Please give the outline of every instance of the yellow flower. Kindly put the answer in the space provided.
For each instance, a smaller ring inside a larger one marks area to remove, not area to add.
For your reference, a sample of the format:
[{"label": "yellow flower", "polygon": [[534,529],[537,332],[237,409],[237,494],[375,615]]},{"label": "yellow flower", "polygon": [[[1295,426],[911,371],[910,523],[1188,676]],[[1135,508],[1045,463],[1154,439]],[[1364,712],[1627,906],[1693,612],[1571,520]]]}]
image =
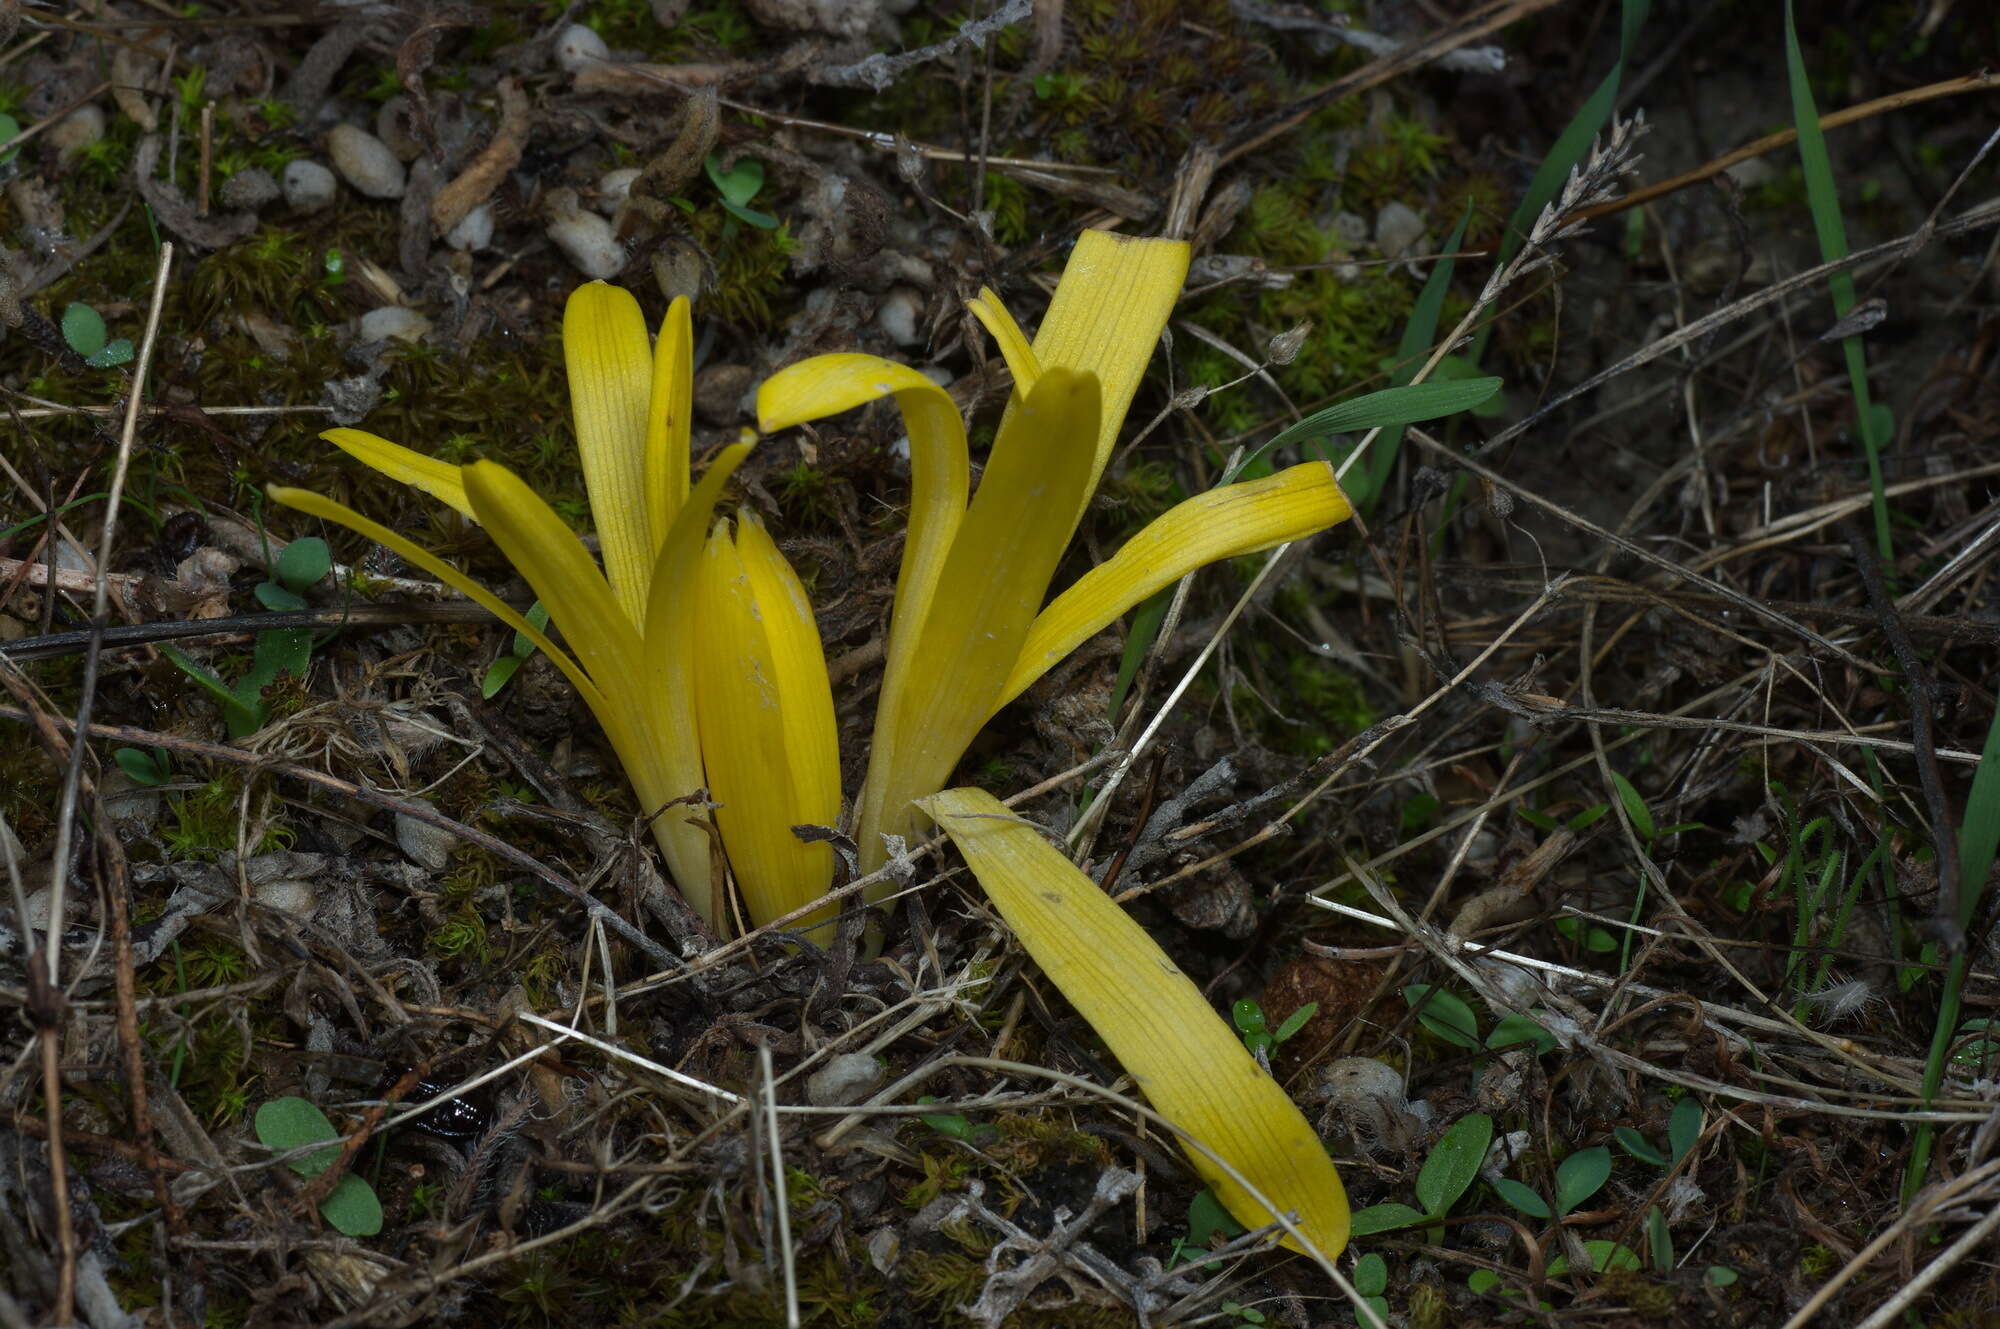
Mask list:
[{"label": "yellow flower", "polygon": [[1190,258],[1186,243],[1087,231],[1079,240],[1032,346],[992,292],[983,290],[970,307],[995,338],[1017,384],[975,496],[969,502],[965,429],[948,395],[928,378],[896,363],[860,354],[826,354],[783,369],[759,389],[760,426],[767,432],[838,413],[888,395],[902,412],[911,448],[912,495],[908,534],[889,629],[884,677],[857,818],[857,839],[865,871],[886,861],[883,834],[912,836],[920,824],[914,801],[943,787],[976,733],[992,715],[1071,651],[1147,597],[1203,564],[1304,537],[1352,515],[1328,465],[1313,461],[1256,481],[1213,489],[1170,510],[1044,608],[1048,584],[1097,486],[1145,369],[1179,293]]},{"label": "yellow flower", "polygon": [[705,835],[682,800],[706,784],[694,689],[696,576],[721,488],[750,449],[744,442],[723,449],[698,485],[689,489],[692,329],[686,300],[674,301],[653,345],[636,300],[624,290],[595,281],[574,291],[564,311],[563,344],[580,457],[603,560],[603,570],[553,510],[510,470],[488,460],[453,466],[357,429],[333,429],[322,436],[370,466],[436,497],[482,525],[534,590],[574,653],[564,651],[484,588],[408,539],[310,490],[273,487],[274,500],[362,533],[466,594],[533,641],[571,679],[602,725],[627,772],[680,890],[715,928],[729,931]]},{"label": "yellow flower", "polygon": [[[603,564],[515,474],[490,461],[453,466],[357,429],[334,429],[323,436],[373,468],[422,490],[483,525],[546,606],[573,653],[566,653],[487,591],[407,539],[315,492],[274,487],[273,499],[367,535],[475,599],[548,652],[590,705],[620,757],[679,888],[719,933],[732,932],[724,885],[733,875],[752,923],[761,924],[810,904],[832,884],[832,849],[800,840],[793,827],[835,825],[842,809],[832,692],[810,606],[796,576],[753,515],[715,526],[716,499],[750,445],[728,447],[690,489],[691,328],[686,301],[674,301],[654,343],[631,294],[596,281],[572,293],[562,336],[578,446]],[[920,823],[915,801],[942,788],[981,726],[1053,664],[1149,595],[1203,564],[1302,537],[1350,515],[1330,467],[1317,462],[1200,495],[1169,511],[1044,608],[1048,586],[1093,493],[1187,270],[1186,244],[1087,232],[1076,248],[1033,347],[989,291],[971,306],[999,343],[1018,384],[973,497],[964,426],[946,393],[906,366],[859,354],[819,356],[779,372],[759,392],[759,417],[767,432],[894,395],[912,442],[912,505],[867,773],[855,810],[864,871],[886,860],[884,835],[912,835]],[[723,855],[693,818],[689,797],[705,787],[714,802]]]}]

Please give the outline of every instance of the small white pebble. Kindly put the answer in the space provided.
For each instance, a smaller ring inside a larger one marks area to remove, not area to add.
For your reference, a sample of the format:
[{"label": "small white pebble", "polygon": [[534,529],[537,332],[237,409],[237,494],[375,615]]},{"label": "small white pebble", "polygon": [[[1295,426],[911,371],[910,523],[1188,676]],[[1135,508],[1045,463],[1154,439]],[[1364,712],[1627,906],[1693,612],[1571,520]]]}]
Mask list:
[{"label": "small white pebble", "polygon": [[493,210],[490,204],[482,203],[467,213],[465,217],[446,234],[445,241],[453,249],[463,251],[476,251],[485,249],[490,245],[495,227]]},{"label": "small white pebble", "polygon": [[431,321],[415,310],[399,306],[384,306],[362,315],[358,322],[358,340],[364,343],[395,339],[413,343],[421,341],[432,329]]},{"label": "small white pebble", "polygon": [[919,293],[907,287],[898,286],[887,292],[878,308],[876,318],[877,325],[898,346],[912,346],[922,338],[919,323],[923,308],[923,300]]},{"label": "small white pebble", "polygon": [[327,147],[336,168],[352,187],[367,197],[379,199],[400,199],[407,189],[407,175],[405,167],[388,145],[372,134],[356,126],[343,124],[337,126],[328,134]]},{"label": "small white pebble", "polygon": [[554,50],[556,62],[564,71],[572,74],[590,64],[607,60],[610,54],[609,47],[597,32],[583,24],[570,24],[557,38]]},{"label": "small white pebble", "polygon": [[596,213],[574,210],[558,215],[547,224],[546,234],[582,274],[593,279],[610,279],[621,270],[626,260],[626,253],[609,221]]},{"label": "small white pebble", "polygon": [[641,168],[625,167],[607,171],[599,180],[597,192],[597,207],[608,216],[614,214],[629,198],[632,185],[641,173]]},{"label": "small white pebble", "polygon": [[311,883],[301,880],[280,879],[261,883],[255,889],[254,894],[257,902],[275,911],[292,915],[301,919],[309,919],[316,906],[316,891]]},{"label": "small white pebble", "polygon": [[282,186],[287,205],[300,212],[316,212],[328,206],[334,201],[337,190],[337,179],[330,170],[317,162],[302,159],[287,163],[283,175]]},{"label": "small white pebble", "polygon": [[859,1052],[837,1055],[809,1076],[807,1082],[807,1097],[812,1104],[823,1107],[844,1106],[857,1102],[878,1085],[883,1077],[881,1065],[873,1055]]}]

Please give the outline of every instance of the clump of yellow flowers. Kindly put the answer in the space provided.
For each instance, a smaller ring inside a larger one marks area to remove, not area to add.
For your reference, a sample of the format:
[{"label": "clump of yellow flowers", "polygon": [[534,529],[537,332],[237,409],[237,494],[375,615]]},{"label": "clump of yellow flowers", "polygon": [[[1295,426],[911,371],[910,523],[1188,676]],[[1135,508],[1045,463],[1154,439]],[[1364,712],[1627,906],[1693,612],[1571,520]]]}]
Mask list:
[{"label": "clump of yellow flowers", "polygon": [[[538,596],[571,649],[564,651],[484,589],[414,543],[322,495],[274,487],[275,500],[365,534],[478,601],[549,653],[595,712],[625,768],[679,889],[718,932],[731,932],[727,892],[692,795],[706,789],[735,887],[753,925],[790,914],[826,893],[835,867],[829,845],[800,840],[793,826],[838,824],[843,804],[831,687],[811,608],[800,581],[754,514],[716,515],[724,483],[752,445],[722,448],[698,485],[690,485],[692,334],[686,301],[671,305],[655,339],[630,293],[596,281],[574,291],[564,312],[563,341],[577,440],[603,567],[541,497],[507,468],[486,460],[455,466],[354,428],[323,436],[369,466],[424,491],[482,525]],[[767,433],[892,396],[903,415],[911,450],[911,504],[868,763],[852,816],[865,871],[884,863],[888,835],[913,836],[924,823],[916,801],[941,790],[981,726],[1055,663],[1142,600],[1200,565],[1296,539],[1347,518],[1350,511],[1328,465],[1316,461],[1202,494],[1172,508],[1044,607],[1048,586],[1090,500],[1187,272],[1186,244],[1089,231],[1080,238],[1033,345],[989,290],[970,305],[1009,363],[1016,385],[975,494],[963,422],[946,392],[915,369],[860,353],[817,356],[779,371],[758,392],[759,425]]]},{"label": "clump of yellow flowers", "polygon": [[[1188,270],[1186,244],[1089,231],[1080,238],[1032,345],[990,290],[970,304],[1010,367],[1016,385],[975,493],[963,422],[947,393],[920,372],[860,353],[817,356],[779,371],[758,392],[759,425],[766,434],[891,396],[902,413],[911,449],[911,502],[867,767],[851,816],[865,871],[886,861],[890,836],[913,837],[932,815],[948,830],[1016,933],[1166,1115],[1228,1164],[1191,1149],[1196,1167],[1243,1222],[1295,1215],[1290,1245],[1332,1255],[1346,1242],[1347,1208],[1336,1174],[1304,1118],[1155,944],[1072,865],[984,792],[944,788],[981,726],[1063,657],[1143,600],[1201,565],[1304,537],[1351,515],[1329,465],[1315,461],[1197,495],[1169,510],[1045,606],[1049,585],[1097,486]],[[544,650],[585,699],[615,748],[679,889],[720,935],[732,932],[731,882],[752,925],[793,914],[826,894],[835,872],[831,846],[802,839],[793,827],[839,825],[843,806],[832,686],[803,584],[754,513],[717,514],[725,483],[753,444],[722,447],[697,485],[690,482],[692,335],[686,300],[674,301],[654,338],[630,293],[598,281],[575,290],[564,311],[563,340],[576,435],[602,562],[528,484],[493,461],[452,465],[356,429],[332,429],[324,437],[367,465],[428,494],[482,525],[546,607],[568,650],[444,560],[371,519],[312,491],[274,487],[273,499],[366,535],[475,600]],[[697,820],[711,807],[723,855]],[[797,926],[824,926],[827,908]]]}]

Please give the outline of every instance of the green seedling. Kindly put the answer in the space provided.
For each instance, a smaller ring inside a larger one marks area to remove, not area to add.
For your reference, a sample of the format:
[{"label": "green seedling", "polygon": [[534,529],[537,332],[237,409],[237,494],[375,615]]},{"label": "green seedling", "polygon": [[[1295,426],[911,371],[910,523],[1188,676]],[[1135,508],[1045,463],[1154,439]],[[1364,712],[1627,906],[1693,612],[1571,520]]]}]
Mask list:
[{"label": "green seedling", "polygon": [[[229,738],[240,738],[260,730],[269,717],[269,707],[261,695],[281,674],[302,677],[309,666],[313,634],[306,628],[279,628],[257,633],[250,670],[233,686],[173,645],[162,645],[162,654],[211,695],[221,708]],[[304,537],[290,543],[273,563],[274,578],[258,585],[254,593],[260,604],[275,612],[302,610],[307,607],[303,593],[328,573],[332,559],[326,543],[317,537]]]},{"label": "green seedling", "polygon": [[[102,316],[91,306],[74,302],[66,308],[60,323],[66,344],[90,366],[96,368],[116,367],[131,361],[134,355],[134,344],[127,338],[109,339],[107,326]],[[0,132],[7,128],[0,124]]]},{"label": "green seedling", "polygon": [[130,747],[115,749],[113,756],[114,762],[128,777],[141,786],[152,788],[167,784],[172,775],[170,755],[163,749],[155,748],[148,751]]},{"label": "green seedling", "polygon": [[1612,1164],[1609,1150],[1601,1146],[1579,1151],[1565,1158],[1556,1171],[1556,1202],[1553,1208],[1531,1187],[1510,1178],[1500,1178],[1493,1183],[1495,1191],[1505,1203],[1530,1217],[1541,1220],[1565,1217],[1601,1189],[1609,1179]]},{"label": "green seedling", "polygon": [[1218,1235],[1226,1239],[1242,1235],[1245,1230],[1223,1207],[1211,1188],[1205,1188],[1195,1196],[1188,1209],[1186,1236],[1176,1239],[1168,1259],[1168,1268],[1200,1259],[1208,1254],[1211,1243]]},{"label": "green seedling", "polygon": [[1492,1139],[1493,1121],[1487,1114],[1472,1113],[1455,1122],[1436,1142],[1419,1172],[1415,1190],[1421,1209],[1397,1202],[1373,1205],[1353,1213],[1350,1231],[1357,1236],[1435,1223],[1444,1218],[1477,1177]]},{"label": "green seedling", "polygon": [[1271,1052],[1301,1031],[1317,1012],[1317,1003],[1308,1003],[1296,1010],[1274,1031],[1268,1028],[1265,1016],[1258,1003],[1251,999],[1243,999],[1233,1004],[1232,1018],[1247,1047],[1267,1070]]},{"label": "green seedling", "polygon": [[[12,114],[0,113],[0,144],[9,143],[23,132],[18,121]],[[0,167],[10,163],[18,156],[19,148],[9,148],[0,153]]]},{"label": "green seedling", "polygon": [[[489,701],[503,688],[515,673],[537,651],[534,643],[524,634],[518,631],[513,634],[511,649],[489,666],[481,681],[481,697]],[[525,618],[539,630],[546,630],[550,618],[547,609],[538,601],[525,612]]]},{"label": "green seedling", "polygon": [[[998,1138],[998,1129],[990,1124],[975,1124],[962,1114],[954,1113],[921,1114],[920,1119],[935,1131],[974,1147]],[[936,1096],[919,1097],[919,1103],[937,1102]]]},{"label": "green seedling", "polygon": [[1351,1279],[1355,1291],[1359,1293],[1378,1319],[1386,1321],[1389,1309],[1385,1296],[1388,1274],[1386,1262],[1380,1254],[1371,1252],[1360,1257],[1355,1266]]},{"label": "green seedling", "polygon": [[[285,1153],[324,1141],[331,1142],[326,1147],[288,1161],[288,1166],[302,1177],[313,1178],[325,1172],[340,1157],[339,1134],[323,1113],[308,1100],[294,1096],[268,1101],[257,1109],[253,1127],[260,1143],[276,1152]],[[320,1206],[320,1212],[329,1224],[346,1236],[373,1236],[381,1231],[384,1217],[379,1199],[368,1182],[350,1172],[342,1177]]]},{"label": "green seedling", "polygon": [[1446,1042],[1465,1049],[1476,1050],[1482,1047],[1477,1017],[1467,1003],[1448,992],[1428,984],[1411,984],[1404,987],[1403,994],[1422,1026]]},{"label": "green seedling", "polygon": [[718,191],[723,209],[733,217],[755,228],[766,230],[777,229],[778,218],[747,206],[762,188],[764,181],[764,168],[761,162],[751,158],[740,158],[728,172],[722,171],[718,155],[710,154],[704,161],[705,172]]}]

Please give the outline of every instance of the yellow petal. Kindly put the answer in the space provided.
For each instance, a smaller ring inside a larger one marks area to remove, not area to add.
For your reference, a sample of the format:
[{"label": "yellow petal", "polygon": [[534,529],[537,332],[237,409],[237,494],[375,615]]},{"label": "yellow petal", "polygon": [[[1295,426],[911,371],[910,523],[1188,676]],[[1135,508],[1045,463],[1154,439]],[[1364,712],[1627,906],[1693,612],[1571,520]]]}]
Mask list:
[{"label": "yellow petal", "polygon": [[659,800],[643,809],[652,820],[653,834],[683,895],[721,936],[730,932],[727,911],[712,889],[709,837],[690,822],[692,811],[683,805],[660,810],[665,800],[683,797],[705,786],[706,779],[694,698],[695,589],[705,540],[716,503],[729,477],[751,450],[751,443],[736,443],[721,450],[678,513],[655,564],[645,622],[643,687],[653,730],[652,758],[657,772]]},{"label": "yellow petal", "polygon": [[266,491],[271,500],[349,529],[382,546],[473,600],[539,647],[561,669],[603,721],[606,704],[603,694],[582,667],[524,616],[493,595],[490,591],[429,551],[393,531],[351,509],[313,491],[281,486],[269,486]]},{"label": "yellow petal", "polygon": [[433,496],[470,519],[473,514],[465,494],[459,466],[444,462],[360,430],[348,428],[335,428],[319,435],[378,472]]},{"label": "yellow petal", "polygon": [[606,572],[617,601],[635,630],[644,619],[649,574],[657,548],[650,532],[646,469],[649,402],[653,379],[652,356],[644,317],[630,292],[595,280],[575,289],[565,307],[562,340],[580,458]]},{"label": "yellow petal", "polygon": [[990,288],[982,287],[977,298],[967,302],[967,307],[992,336],[1015,382],[1015,391],[1024,397],[1030,393],[1041,372],[1041,366],[1029,342],[998,296]]},{"label": "yellow petal", "polygon": [[546,607],[588,673],[614,702],[637,689],[641,656],[639,633],[618,607],[605,580],[582,543],[545,502],[505,466],[481,460],[464,467],[466,490],[478,520]]},{"label": "yellow petal", "polygon": [[[704,549],[697,580],[695,631],[695,701],[711,795],[717,804],[716,819],[750,919],[761,925],[824,894],[832,880],[832,847],[801,842],[789,827],[824,817],[824,807],[808,813],[795,798],[793,727],[804,716],[789,714],[783,687],[786,672],[777,662],[767,624],[787,610],[762,602],[725,523],[718,524]],[[810,748],[831,736],[802,735]],[[824,701],[824,719],[832,719],[830,692]],[[826,677],[823,662],[818,670],[823,691]],[[818,710],[810,701],[801,711]]]},{"label": "yellow petal", "polygon": [[1178,504],[1135,535],[1110,559],[1087,572],[1049,605],[1037,618],[994,708],[1006,705],[1066,655],[1143,600],[1201,566],[1301,538],[1347,519],[1353,514],[1327,463],[1310,461],[1259,480],[1219,487]]},{"label": "yellow petal", "polygon": [[[1160,1115],[1225,1159],[1280,1210],[1292,1213],[1303,1236],[1331,1260],[1349,1239],[1349,1208],[1336,1168],[1302,1113],[1153,939],[1032,827],[983,790],[953,789],[926,800],[926,808],[951,838],[1023,947],[1101,1038]],[[1187,1157],[1234,1217],[1250,1228],[1272,1222],[1272,1212],[1200,1151],[1189,1149]],[[1285,1246],[1302,1249],[1288,1234]]]},{"label": "yellow petal", "polygon": [[1180,293],[1191,257],[1186,242],[1086,230],[1078,239],[1034,342],[1033,353],[1044,372],[1057,366],[1098,376],[1102,409],[1090,482],[1074,516],[1079,521],[1121,430],[1127,412]]},{"label": "yellow petal", "polygon": [[[848,410],[887,395],[894,395],[910,440],[912,493],[905,546],[894,603],[871,751],[892,751],[901,745],[899,712],[892,700],[901,696],[919,665],[917,650],[947,556],[966,513],[969,467],[963,422],[948,393],[922,374],[893,362],[857,353],[817,356],[781,370],[763,384],[757,397],[761,428],[767,433]],[[857,807],[862,826],[881,825],[888,766],[872,762]],[[886,859],[879,836],[865,833],[859,845],[863,871],[872,871]]]},{"label": "yellow petal", "polygon": [[[915,648],[916,664],[899,694],[885,689],[879,705],[876,745],[871,751],[869,779],[883,790],[881,805],[860,808],[859,841],[864,847],[879,844],[880,832],[908,836],[919,822],[911,800],[939,790],[990,713],[1029,630],[1069,537],[1069,518],[1090,474],[1089,442],[1097,430],[1096,380],[1051,367],[1007,421],[940,577],[934,604]],[[881,742],[880,712],[896,707],[896,742]]]},{"label": "yellow petal", "polygon": [[743,512],[738,515],[737,545],[770,646],[785,717],[787,769],[793,784],[794,824],[836,825],[840,815],[840,770],[837,723],[824,649],[806,589],[755,513]]},{"label": "yellow petal", "polygon": [[689,301],[683,296],[672,300],[655,345],[648,415],[645,466],[647,505],[650,532],[657,554],[689,490],[693,342]]}]

